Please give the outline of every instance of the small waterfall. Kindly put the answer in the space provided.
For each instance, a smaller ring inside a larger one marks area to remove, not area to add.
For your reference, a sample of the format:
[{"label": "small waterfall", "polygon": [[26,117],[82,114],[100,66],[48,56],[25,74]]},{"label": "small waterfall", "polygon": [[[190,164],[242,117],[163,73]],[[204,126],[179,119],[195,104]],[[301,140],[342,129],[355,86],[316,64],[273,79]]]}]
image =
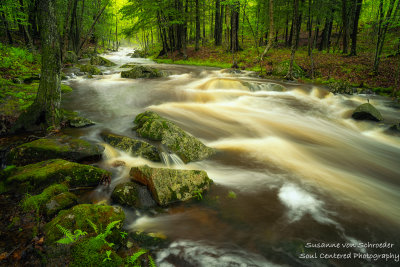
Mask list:
[{"label": "small waterfall", "polygon": [[173,167],[173,166],[177,167],[181,167],[185,165],[184,162],[180,159],[178,155],[171,153],[165,152],[161,152],[161,158],[163,163],[168,167]]}]

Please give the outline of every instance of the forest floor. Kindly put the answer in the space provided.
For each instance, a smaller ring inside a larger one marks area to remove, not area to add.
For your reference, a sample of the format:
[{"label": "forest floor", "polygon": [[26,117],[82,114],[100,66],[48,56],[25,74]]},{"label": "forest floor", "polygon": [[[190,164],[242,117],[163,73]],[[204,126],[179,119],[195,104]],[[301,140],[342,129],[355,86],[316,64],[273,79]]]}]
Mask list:
[{"label": "forest floor", "polygon": [[[297,80],[300,82],[322,84],[328,84],[338,82],[343,82],[348,84],[353,87],[371,89],[377,94],[389,96],[396,87],[398,92],[400,85],[399,77],[400,55],[387,57],[382,57],[378,75],[374,75],[372,71],[373,61],[373,51],[365,51],[359,52],[357,56],[348,56],[338,52],[313,51],[314,67],[314,78],[312,78],[311,61],[307,51],[307,47],[300,47],[296,53],[295,57],[295,61],[304,71],[305,75]],[[253,48],[245,49],[235,54],[236,60],[240,69],[255,71],[259,73],[261,77],[276,79],[282,79],[285,77],[277,75],[276,70],[278,65],[284,61],[290,60],[290,48],[282,47],[272,48],[260,63],[258,59],[264,48]],[[232,66],[233,60],[232,53],[228,52],[221,47],[206,46],[195,52],[194,47],[190,46],[187,49],[188,60],[184,60],[183,55],[177,52],[161,58],[155,58],[155,53],[152,57],[156,62],[165,63],[200,65],[228,68]]]}]

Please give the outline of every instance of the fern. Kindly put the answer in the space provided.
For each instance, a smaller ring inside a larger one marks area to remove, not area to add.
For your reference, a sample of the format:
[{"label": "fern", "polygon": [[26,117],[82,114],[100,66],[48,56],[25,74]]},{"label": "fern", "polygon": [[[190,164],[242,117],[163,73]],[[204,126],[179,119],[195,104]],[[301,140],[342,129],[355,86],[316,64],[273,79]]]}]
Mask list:
[{"label": "fern", "polygon": [[147,250],[141,249],[135,253],[128,258],[127,262],[133,264],[135,263],[140,256],[148,252]]},{"label": "fern", "polygon": [[62,238],[55,242],[62,244],[70,244],[78,240],[80,236],[83,236],[87,234],[88,233],[79,229],[78,229],[74,231],[74,234],[71,233],[71,231],[58,224],[55,226],[67,237]]},{"label": "fern", "polygon": [[110,256],[112,251],[111,250],[107,250],[106,253],[106,258],[103,259],[103,262],[105,262],[109,260],[110,262],[112,260]]},{"label": "fern", "polygon": [[92,227],[96,234],[98,234],[98,228],[91,220],[87,218],[88,219],[86,219],[90,226]]},{"label": "fern", "polygon": [[152,267],[157,267],[154,261],[154,260],[150,254],[148,256],[149,262],[149,266]]}]

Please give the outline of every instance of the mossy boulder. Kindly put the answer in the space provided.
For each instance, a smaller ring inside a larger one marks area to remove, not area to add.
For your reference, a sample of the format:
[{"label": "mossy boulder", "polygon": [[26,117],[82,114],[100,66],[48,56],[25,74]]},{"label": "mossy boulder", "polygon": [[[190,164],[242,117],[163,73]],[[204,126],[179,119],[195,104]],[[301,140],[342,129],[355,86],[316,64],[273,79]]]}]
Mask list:
[{"label": "mossy boulder", "polygon": [[130,69],[130,70],[121,72],[121,77],[124,78],[129,78],[133,79],[140,78],[154,78],[163,77],[163,73],[160,71],[154,68],[147,66],[143,66],[139,65],[141,66],[135,66]]},{"label": "mossy boulder", "polygon": [[145,52],[141,50],[137,49],[132,53],[130,53],[130,57],[133,58],[145,58],[147,56],[146,52]]},{"label": "mossy boulder", "polygon": [[59,158],[77,162],[94,162],[100,160],[104,149],[103,147],[94,144],[82,139],[73,138],[66,136],[59,137],[44,138],[23,144],[12,149],[7,156],[7,163],[10,165],[15,165],[19,166],[37,162],[49,159]]},{"label": "mossy boulder", "polygon": [[82,128],[90,126],[95,125],[95,122],[92,121],[86,118],[80,117],[81,116],[78,116],[71,118],[68,120],[69,124],[70,127],[77,128]]},{"label": "mossy boulder", "polygon": [[[85,266],[108,267],[117,267],[124,266],[124,259],[119,256],[110,246],[106,244],[103,240],[93,237],[88,239],[82,239],[72,246],[71,251],[71,261],[70,266]],[[105,260],[107,257],[106,251],[111,251],[110,256],[110,260]]]},{"label": "mossy boulder", "polygon": [[[273,74],[275,75],[282,76],[286,76],[288,73],[290,64],[290,60],[286,60],[279,63],[275,66],[274,67]],[[293,62],[293,77],[295,78],[299,78],[304,77],[305,74],[302,68],[295,62]]]},{"label": "mossy boulder", "polygon": [[103,57],[99,56],[92,56],[90,60],[90,64],[93,65],[107,66],[108,67],[115,66],[116,64],[109,60]]},{"label": "mossy boulder", "polygon": [[46,216],[51,217],[58,213],[59,211],[70,208],[77,204],[77,197],[73,194],[68,191],[68,187],[64,184],[54,184],[44,189],[42,193],[37,195],[27,197],[22,201],[21,205],[24,210],[32,210],[37,211],[41,214]]},{"label": "mossy boulder", "polygon": [[388,134],[400,136],[400,123],[396,123],[398,124],[394,124],[388,128],[385,132]]},{"label": "mossy boulder", "polygon": [[119,68],[132,68],[136,66],[136,64],[128,63],[127,63],[123,65]]},{"label": "mossy boulder", "polygon": [[97,234],[91,224],[92,222],[98,228],[98,232],[100,233],[104,232],[106,228],[111,222],[120,221],[112,230],[111,239],[118,238],[125,216],[123,210],[119,207],[106,205],[88,204],[79,204],[68,210],[64,210],[59,212],[58,216],[44,226],[45,240],[46,244],[52,244],[64,236],[57,226],[58,224],[72,232],[78,229],[85,231],[89,234]]},{"label": "mossy boulder", "polygon": [[65,94],[72,92],[73,90],[70,86],[63,84],[61,84],[61,91],[64,95]]},{"label": "mossy boulder", "polygon": [[92,166],[67,161],[60,159],[53,159],[33,164],[27,165],[22,167],[18,167],[8,172],[8,176],[5,181],[8,188],[14,188],[18,191],[23,192],[37,192],[50,185],[57,183],[64,182],[71,187],[84,186],[97,186],[102,180],[110,177],[111,173],[102,169]]},{"label": "mossy boulder", "polygon": [[142,166],[134,167],[130,169],[130,176],[132,180],[138,182],[147,186],[152,194],[155,201],[160,205],[164,206],[175,202],[188,200],[197,197],[207,190],[212,182],[205,171],[193,170],[184,170],[161,168],[152,168],[146,165]]},{"label": "mossy boulder", "polygon": [[214,150],[206,146],[200,141],[191,135],[182,130],[182,129],[170,121],[160,116],[156,113],[151,111],[147,111],[136,116],[134,123],[137,124],[135,128],[139,136],[155,141],[159,141],[171,151],[176,154],[186,163],[205,159],[214,154]]},{"label": "mossy boulder", "polygon": [[365,104],[362,104],[355,109],[351,117],[357,120],[364,120],[381,121],[384,119],[383,118],[381,114],[372,104],[368,103],[363,103]]},{"label": "mossy boulder", "polygon": [[114,189],[111,196],[112,200],[117,203],[122,205],[135,207],[139,206],[139,195],[138,184],[133,182],[128,182],[126,183],[118,184]]},{"label": "mossy boulder", "polygon": [[89,75],[102,75],[102,72],[96,67],[90,64],[86,64],[88,65],[80,65],[80,71],[83,72],[87,73]]},{"label": "mossy boulder", "polygon": [[105,142],[109,143],[112,146],[119,149],[127,152],[136,157],[142,157],[157,162],[161,161],[158,151],[156,147],[146,142],[139,140],[120,135],[117,135],[112,133],[102,132],[101,136]]}]

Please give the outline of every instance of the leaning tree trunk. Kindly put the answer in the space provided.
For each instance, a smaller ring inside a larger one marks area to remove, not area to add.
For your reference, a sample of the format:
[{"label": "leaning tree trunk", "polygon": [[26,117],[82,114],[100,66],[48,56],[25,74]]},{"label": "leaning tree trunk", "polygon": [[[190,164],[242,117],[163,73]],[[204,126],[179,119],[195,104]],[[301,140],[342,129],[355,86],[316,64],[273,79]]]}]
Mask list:
[{"label": "leaning tree trunk", "polygon": [[273,5],[273,0],[269,0],[269,31],[268,36],[267,45],[261,56],[260,60],[262,61],[264,56],[265,56],[271,47],[272,47],[273,43],[274,25],[274,16],[273,9],[274,3]]},{"label": "leaning tree trunk", "polygon": [[56,0],[41,0],[39,3],[39,18],[42,49],[41,53],[42,57],[41,78],[36,98],[34,102],[26,112],[22,113],[12,131],[27,130],[46,129],[50,128],[55,129],[59,127],[61,118],[60,112],[61,92],[60,86],[61,78],[61,62],[60,37],[58,32],[56,16]]}]

